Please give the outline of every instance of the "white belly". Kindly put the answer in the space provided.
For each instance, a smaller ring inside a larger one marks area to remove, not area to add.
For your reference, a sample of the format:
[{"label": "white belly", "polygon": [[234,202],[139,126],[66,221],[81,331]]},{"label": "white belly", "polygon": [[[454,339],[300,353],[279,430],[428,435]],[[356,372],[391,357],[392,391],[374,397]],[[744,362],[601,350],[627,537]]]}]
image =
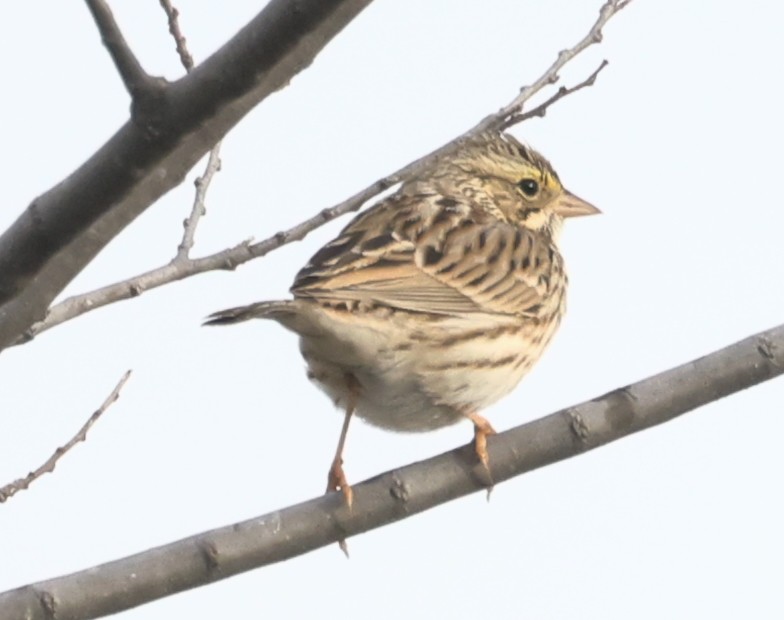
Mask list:
[{"label": "white belly", "polygon": [[308,376],[331,397],[337,406],[345,408],[353,401],[356,415],[377,426],[397,431],[425,431],[449,425],[463,419],[464,414],[482,410],[510,392],[540,356],[557,324],[537,343],[532,338],[532,325],[526,326],[517,318],[475,315],[471,319],[453,318],[422,324],[410,315],[396,314],[380,320],[365,321],[361,324],[344,320],[345,315],[329,315],[329,330],[315,330],[310,334],[301,336],[301,351],[308,365]]}]

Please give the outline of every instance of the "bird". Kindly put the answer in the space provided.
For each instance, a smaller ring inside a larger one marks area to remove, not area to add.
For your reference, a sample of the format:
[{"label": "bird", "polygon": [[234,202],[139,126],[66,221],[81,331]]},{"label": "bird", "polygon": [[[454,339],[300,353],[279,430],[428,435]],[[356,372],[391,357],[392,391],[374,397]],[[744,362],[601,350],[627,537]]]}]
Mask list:
[{"label": "bird", "polygon": [[411,432],[429,431],[467,420],[473,424],[475,456],[490,476],[487,438],[496,431],[480,412],[512,391],[541,356],[556,331],[565,312],[568,280],[558,242],[564,219],[601,213],[597,207],[566,190],[547,158],[506,132],[485,132],[464,140],[456,150],[400,184],[398,190],[355,217],[335,238],[319,249],[298,273],[290,290],[293,299],[261,302],[212,313],[205,321],[205,325],[226,325],[257,318],[272,319],[299,336],[300,351],[307,367],[307,376],[331,398],[344,415],[338,445],[328,473],[326,492],[342,492],[350,509],[354,494],[343,469],[343,455],[349,424],[354,415],[375,426],[394,431]]}]

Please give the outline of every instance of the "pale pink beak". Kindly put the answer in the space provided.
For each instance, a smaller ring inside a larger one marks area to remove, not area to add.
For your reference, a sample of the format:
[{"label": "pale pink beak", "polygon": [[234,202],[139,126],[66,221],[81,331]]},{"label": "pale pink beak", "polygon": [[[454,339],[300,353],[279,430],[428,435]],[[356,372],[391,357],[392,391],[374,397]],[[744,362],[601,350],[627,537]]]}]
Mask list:
[{"label": "pale pink beak", "polygon": [[562,195],[558,199],[554,211],[559,215],[564,218],[600,214],[601,212],[598,208],[568,191],[564,190]]}]

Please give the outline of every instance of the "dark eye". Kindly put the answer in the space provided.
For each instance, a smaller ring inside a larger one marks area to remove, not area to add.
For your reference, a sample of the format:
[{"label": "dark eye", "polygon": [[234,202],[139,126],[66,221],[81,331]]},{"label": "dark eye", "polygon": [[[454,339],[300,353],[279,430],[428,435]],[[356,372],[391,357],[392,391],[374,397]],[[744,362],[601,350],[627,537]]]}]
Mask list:
[{"label": "dark eye", "polygon": [[526,196],[530,197],[534,197],[538,193],[539,189],[539,184],[535,180],[531,179],[524,179],[518,183],[518,186]]}]

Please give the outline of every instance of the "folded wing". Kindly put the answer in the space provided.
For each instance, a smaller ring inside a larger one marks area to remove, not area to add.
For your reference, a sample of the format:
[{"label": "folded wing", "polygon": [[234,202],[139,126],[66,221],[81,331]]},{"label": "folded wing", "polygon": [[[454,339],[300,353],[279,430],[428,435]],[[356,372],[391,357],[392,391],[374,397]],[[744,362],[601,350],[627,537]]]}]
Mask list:
[{"label": "folded wing", "polygon": [[538,316],[544,298],[549,291],[554,252],[550,246],[526,230],[495,219],[474,217],[467,206],[449,200],[449,208],[422,208],[422,202],[433,198],[411,196],[407,202],[382,203],[372,208],[317,253],[298,275],[291,290],[297,298],[308,297],[328,303],[356,302],[379,305],[407,311],[449,315],[459,315],[471,312]]}]

